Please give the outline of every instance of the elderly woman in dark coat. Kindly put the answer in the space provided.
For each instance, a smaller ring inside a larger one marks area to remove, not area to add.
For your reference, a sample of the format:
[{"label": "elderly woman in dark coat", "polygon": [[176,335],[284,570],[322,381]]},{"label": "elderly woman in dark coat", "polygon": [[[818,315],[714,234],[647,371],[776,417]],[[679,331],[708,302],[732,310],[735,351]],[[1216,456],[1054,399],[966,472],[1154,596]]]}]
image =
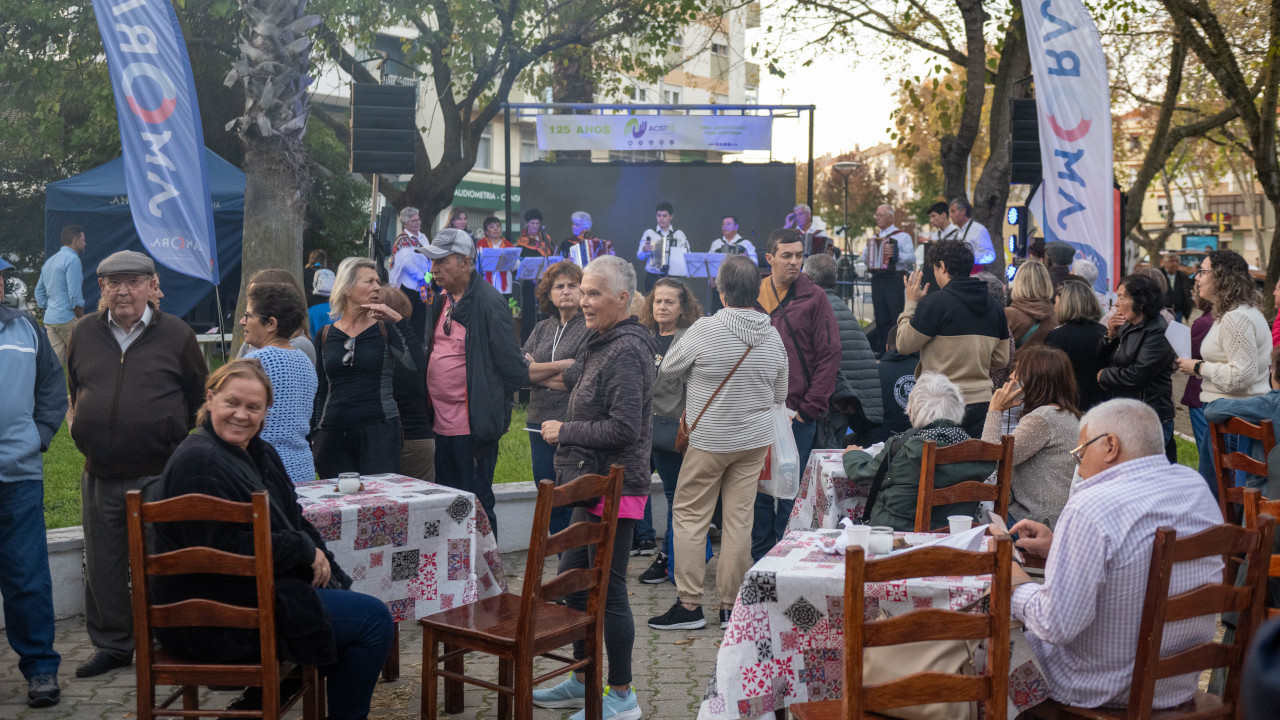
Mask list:
[{"label": "elderly woman in dark coat", "polygon": [[[162,473],[161,498],[197,493],[248,503],[254,491],[266,489],[270,497],[272,553],[275,573],[277,643],[281,659],[320,666],[326,676],[329,719],[367,718],[373,689],[392,642],[393,624],[383,601],[349,590],[351,579],[338,567],[318,532],[302,514],[294,489],[277,451],[259,437],[272,398],[271,383],[257,360],[235,360],[211,374],[206,383],[206,400],[197,417],[199,428],[176,449]],[[255,631],[215,628],[156,629],[156,637],[167,652],[192,660],[225,663],[255,658],[259,648]],[[197,522],[173,522],[155,526],[156,550],[166,552],[193,546],[207,546],[239,554],[253,554],[252,526]],[[257,605],[254,579],[224,576],[183,575],[155,578],[154,598],[164,604],[199,597],[249,607]],[[232,705],[237,709],[261,708],[261,690],[252,687]]]},{"label": "elderly woman in dark coat", "polygon": [[1152,278],[1137,273],[1123,278],[1118,289],[1115,310],[1107,320],[1107,334],[1099,344],[1099,362],[1102,367],[1097,376],[1099,386],[1110,398],[1124,397],[1142,400],[1156,412],[1161,422],[1166,446],[1170,444],[1173,432],[1175,407],[1173,403],[1171,379],[1176,355],[1165,334],[1168,324],[1162,314],[1164,292]]},{"label": "elderly woman in dark coat", "polygon": [[[604,716],[640,717],[640,712],[632,684],[631,655],[634,642],[634,623],[625,579],[634,526],[643,515],[651,484],[650,465],[656,343],[648,329],[629,314],[636,289],[636,274],[630,262],[615,256],[601,256],[586,266],[581,284],[583,317],[590,334],[574,365],[562,372],[563,383],[571,392],[566,421],[548,420],[542,424],[542,437],[557,447],[555,461],[558,484],[563,484],[585,473],[605,473],[613,463],[626,468],[605,608],[604,645],[608,660],[610,692],[604,697]],[[584,707],[585,691],[582,673],[575,673],[558,686],[533,692],[534,705],[551,708]],[[590,558],[586,547],[563,552],[559,571],[589,567]],[[575,508],[573,521],[599,521],[603,503],[594,508]],[[586,609],[584,592],[567,598],[568,607]],[[574,643],[574,658],[585,658],[585,643]]]}]

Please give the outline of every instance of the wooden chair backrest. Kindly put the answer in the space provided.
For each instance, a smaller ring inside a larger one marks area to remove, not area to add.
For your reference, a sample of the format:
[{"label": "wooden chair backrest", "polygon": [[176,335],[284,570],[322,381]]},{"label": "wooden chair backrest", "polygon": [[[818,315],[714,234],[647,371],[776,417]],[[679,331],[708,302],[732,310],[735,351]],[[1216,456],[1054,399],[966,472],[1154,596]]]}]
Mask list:
[{"label": "wooden chair backrest", "polygon": [[[1244,527],[1250,529],[1259,529],[1259,518],[1263,515],[1269,515],[1273,517],[1280,517],[1280,500],[1270,500],[1263,498],[1259,490],[1252,488],[1244,490]],[[1270,560],[1267,574],[1269,578],[1275,578],[1280,579],[1280,556],[1273,554]],[[1280,617],[1280,609],[1274,608],[1266,608],[1266,614],[1268,618]]]},{"label": "wooden chair backrest", "polygon": [[[1151,717],[1156,682],[1161,679],[1217,668],[1228,668],[1226,685],[1222,697],[1222,717],[1236,717],[1245,653],[1262,618],[1266,571],[1269,566],[1275,519],[1269,515],[1261,515],[1256,529],[1248,529],[1227,523],[1180,539],[1173,528],[1161,527],[1156,532],[1151,560],[1128,705],[1128,718],[1146,720]],[[1233,643],[1227,644],[1210,641],[1164,657],[1160,654],[1165,625],[1183,620],[1225,612],[1238,612],[1238,620]],[[1212,582],[1170,598],[1169,589],[1174,564],[1216,556],[1241,555],[1247,557],[1248,571],[1245,584],[1239,588],[1228,582]]]},{"label": "wooden chair backrest", "polygon": [[[553,481],[545,479],[539,482],[533,527],[531,533],[517,636],[530,644],[533,638],[535,609],[545,600],[552,600],[580,591],[588,591],[587,614],[596,618],[597,623],[603,622],[604,601],[608,583],[616,534],[616,526],[625,472],[623,466],[614,464],[607,475],[587,474],[558,487]],[[577,521],[554,535],[548,537],[552,508],[587,503],[595,498],[604,498],[604,508],[600,522]],[[591,567],[566,570],[544,584],[542,573],[546,558],[574,548],[595,545],[595,557]]]},{"label": "wooden chair backrest", "polygon": [[[279,705],[279,665],[276,649],[274,577],[268,492],[264,490],[253,493],[250,503],[242,503],[202,494],[190,494],[153,502],[142,502],[141,491],[133,490],[126,494],[127,526],[132,584],[132,596],[138,672],[148,672],[154,659],[151,628],[204,627],[255,629],[259,632],[264,698],[266,708]],[[145,526],[149,523],[194,522],[221,522],[251,525],[254,541],[254,556],[246,556],[208,547],[196,546],[155,554],[147,552]],[[160,605],[152,604],[150,578],[186,574],[211,574],[256,578],[257,607],[245,607],[204,599],[191,599]]]},{"label": "wooden chair backrest", "polygon": [[[1011,598],[1012,539],[1006,535],[993,538],[994,550],[975,552],[936,547],[923,548],[895,556],[867,561],[861,548],[852,548],[846,559],[844,615],[845,641],[844,696],[845,718],[862,718],[866,713],[919,704],[946,702],[984,702],[988,720],[1006,719],[1010,654],[1009,633]],[[992,578],[989,613],[976,613],[933,608],[917,610],[893,618],[868,620],[865,615],[865,584],[921,577],[990,574]],[[865,687],[863,683],[863,648],[910,643],[914,641],[989,639],[987,665],[982,675],[970,676],[932,672],[916,673],[895,681]]]},{"label": "wooden chair backrest", "polygon": [[[921,464],[921,473],[915,523],[915,532],[929,532],[932,527],[932,509],[937,506],[961,502],[993,501],[998,517],[1007,518],[1009,509],[1014,440],[1013,435],[1004,435],[999,445],[974,439],[939,448],[934,440],[925,441]],[[997,481],[995,485],[976,480],[965,481],[946,488],[934,488],[934,479],[937,466],[972,461],[997,462],[996,476]]]},{"label": "wooden chair backrest", "polygon": [[1226,421],[1210,423],[1210,440],[1214,455],[1214,465],[1217,481],[1219,505],[1225,519],[1231,522],[1240,523],[1240,514],[1234,506],[1243,503],[1243,488],[1234,487],[1234,471],[1238,470],[1263,477],[1267,476],[1267,464],[1241,452],[1226,453],[1224,434],[1233,434],[1250,438],[1261,445],[1265,459],[1276,445],[1272,421],[1266,419],[1256,425],[1238,418],[1230,418]]}]

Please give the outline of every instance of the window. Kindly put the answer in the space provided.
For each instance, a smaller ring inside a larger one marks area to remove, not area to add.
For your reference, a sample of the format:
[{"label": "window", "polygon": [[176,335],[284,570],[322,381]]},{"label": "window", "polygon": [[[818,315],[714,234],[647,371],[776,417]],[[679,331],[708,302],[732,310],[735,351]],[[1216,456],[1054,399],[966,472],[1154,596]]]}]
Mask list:
[{"label": "window", "polygon": [[729,54],[727,45],[716,43],[712,43],[711,50],[711,76],[718,80],[727,80],[729,72]]},{"label": "window", "polygon": [[628,86],[625,90],[625,94],[627,98],[633,101],[641,103],[647,102],[647,89],[638,87],[634,86]]},{"label": "window", "polygon": [[676,38],[670,42],[665,58],[665,63],[669,66],[678,65],[684,61],[684,51],[682,38]]},{"label": "window", "polygon": [[534,138],[522,138],[520,150],[520,162],[524,163],[533,162],[540,160],[541,156]]},{"label": "window", "polygon": [[663,104],[674,105],[681,103],[681,94],[680,90],[663,90]]},{"label": "window", "polygon": [[492,128],[486,128],[482,133],[479,141],[474,168],[484,170],[492,169]]}]

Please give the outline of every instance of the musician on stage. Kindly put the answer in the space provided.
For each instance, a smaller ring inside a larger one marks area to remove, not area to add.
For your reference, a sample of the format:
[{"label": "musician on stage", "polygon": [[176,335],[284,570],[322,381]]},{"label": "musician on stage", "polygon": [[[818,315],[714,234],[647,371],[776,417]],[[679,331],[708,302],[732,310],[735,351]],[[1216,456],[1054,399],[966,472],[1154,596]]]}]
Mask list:
[{"label": "musician on stage", "polygon": [[601,255],[616,255],[611,241],[598,238],[591,232],[592,222],[591,216],[584,211],[575,211],[571,216],[572,235],[560,244],[559,251],[565,258],[584,268],[592,260]]},{"label": "musician on stage", "polygon": [[[493,249],[512,248],[517,246],[502,235],[502,221],[494,216],[488,216],[483,223],[483,234],[476,242],[477,249]],[[502,294],[511,295],[515,272],[508,271],[500,271],[498,272],[483,272],[484,279]]]},{"label": "musician on stage", "polygon": [[525,228],[516,244],[522,249],[521,257],[549,257],[556,254],[557,248],[550,235],[543,227],[544,215],[538,208],[531,208],[524,213]]},{"label": "musician on stage", "polygon": [[646,230],[642,236],[636,258],[646,262],[645,296],[651,290],[658,279],[669,275],[672,252],[678,248],[685,252],[689,252],[689,245],[685,235],[682,231],[672,227],[674,212],[672,204],[664,201],[656,205],[656,214],[657,226]]},{"label": "musician on stage", "polygon": [[[758,258],[756,249],[751,241],[738,234],[739,222],[736,216],[727,215],[722,218],[722,236],[711,243],[709,252],[730,255],[743,254],[750,258],[752,262],[758,264]],[[708,282],[712,290],[711,297],[710,314],[713,314],[723,307],[719,294],[716,290],[716,278],[710,277]]]}]

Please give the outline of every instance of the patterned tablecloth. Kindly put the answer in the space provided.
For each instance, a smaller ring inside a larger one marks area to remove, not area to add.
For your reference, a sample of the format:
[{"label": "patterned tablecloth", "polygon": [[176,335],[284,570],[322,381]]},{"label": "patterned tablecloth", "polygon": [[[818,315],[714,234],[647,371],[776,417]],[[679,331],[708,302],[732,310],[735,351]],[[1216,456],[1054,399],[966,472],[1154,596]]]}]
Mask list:
[{"label": "patterned tablecloth", "polygon": [[799,489],[787,527],[788,531],[802,531],[838,528],[840,519],[846,517],[855,518],[859,523],[871,485],[851,481],[847,478],[842,461],[843,450],[813,450],[801,478]]},{"label": "patterned tablecloth", "polygon": [[[832,543],[839,532],[791,532],[746,573],[698,713],[699,720],[731,720],[754,717],[803,702],[842,697],[844,557],[822,551],[823,542]],[[990,584],[990,576],[965,577],[953,576],[868,584],[866,611],[871,618],[881,610],[892,616],[920,608],[933,607],[957,610],[980,598]],[[1014,643],[1011,660],[1009,717],[1048,698],[1048,687],[1024,640]],[[897,535],[918,542],[937,536],[910,533]]]},{"label": "patterned tablecloth", "polygon": [[354,579],[353,589],[385,601],[394,621],[417,620],[442,610],[499,594],[506,590],[505,575],[488,519],[472,494],[400,475],[363,476],[364,491],[349,496],[336,493],[336,480],[317,480],[295,486],[305,516],[314,524],[342,568]]}]

